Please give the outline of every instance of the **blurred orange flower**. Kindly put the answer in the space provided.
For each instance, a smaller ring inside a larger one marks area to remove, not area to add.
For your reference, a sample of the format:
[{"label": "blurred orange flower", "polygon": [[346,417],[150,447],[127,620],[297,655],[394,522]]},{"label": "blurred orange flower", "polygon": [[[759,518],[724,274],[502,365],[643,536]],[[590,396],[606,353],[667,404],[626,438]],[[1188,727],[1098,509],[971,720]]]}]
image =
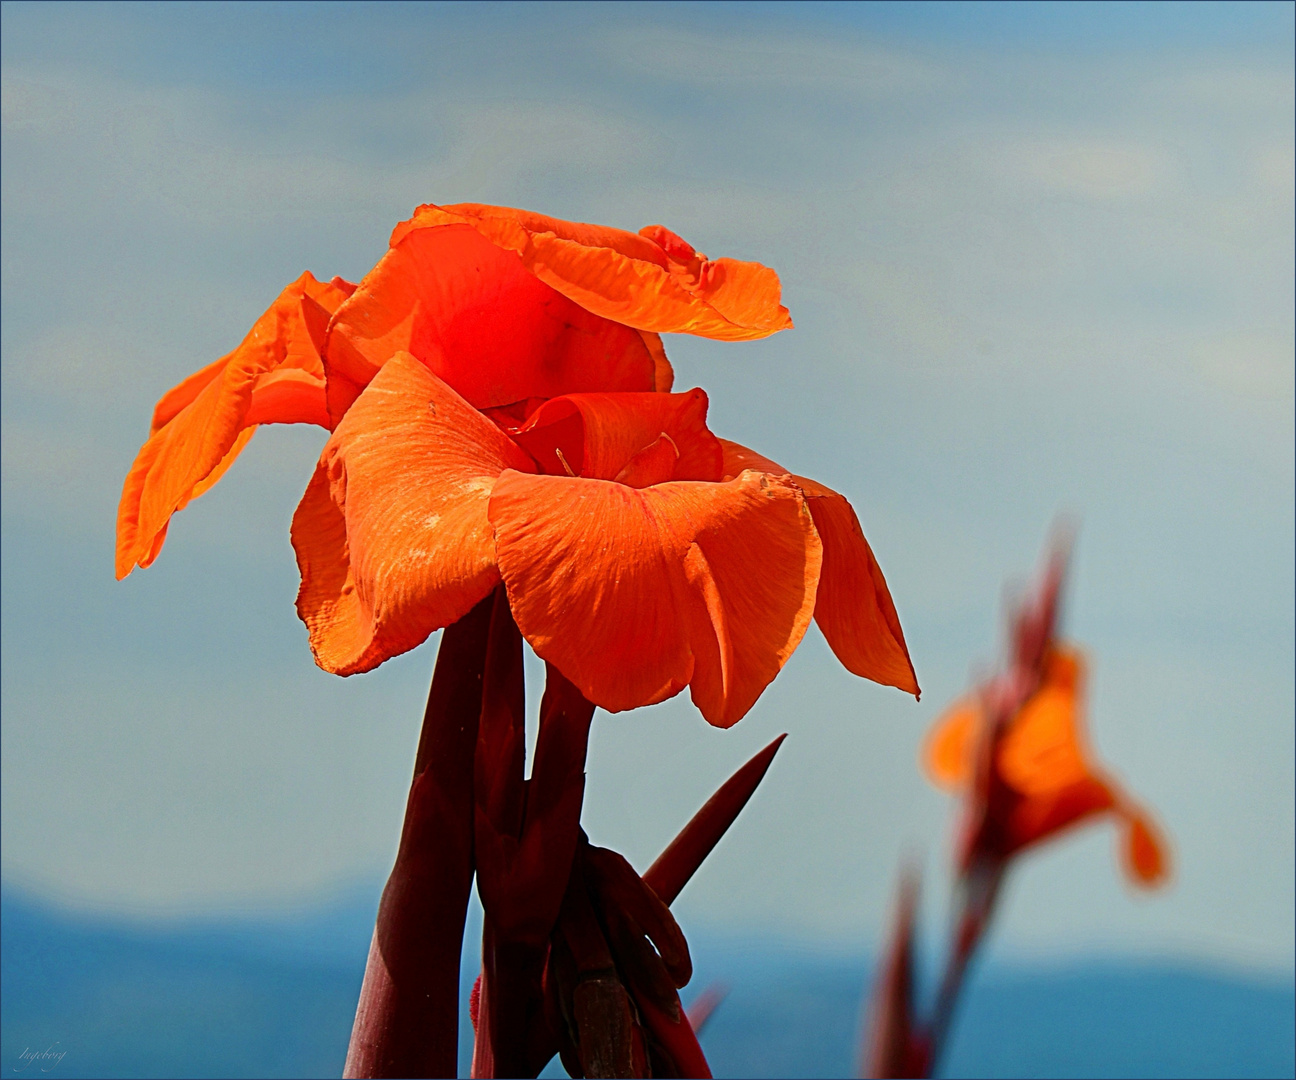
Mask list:
[{"label": "blurred orange flower", "polygon": [[1149,816],[1093,759],[1084,739],[1083,712],[1086,672],[1083,658],[1073,646],[1050,642],[1043,657],[1038,686],[1018,709],[995,719],[1005,687],[995,684],[952,705],[935,724],[924,749],[924,765],[934,784],[966,794],[973,804],[962,859],[965,871],[976,856],[1002,860],[1096,815],[1113,814],[1122,824],[1121,861],[1132,883],[1151,888],[1164,882],[1168,869],[1167,847]]}]

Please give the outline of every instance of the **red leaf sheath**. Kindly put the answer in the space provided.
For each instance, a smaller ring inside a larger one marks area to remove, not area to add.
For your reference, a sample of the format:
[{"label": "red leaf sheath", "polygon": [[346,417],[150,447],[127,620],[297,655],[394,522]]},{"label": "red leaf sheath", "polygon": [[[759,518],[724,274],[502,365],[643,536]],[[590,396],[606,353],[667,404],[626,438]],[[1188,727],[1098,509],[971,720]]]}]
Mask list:
[{"label": "red leaf sheath", "polygon": [[566,889],[577,842],[584,787],[584,765],[593,706],[553,666],[548,667],[531,781],[523,780],[525,736],[521,638],[503,590],[499,589],[493,611],[475,762],[476,786],[475,834],[478,887],[485,914],[480,1007],[472,1070],[474,1077],[534,1075],[537,1032],[544,1027],[542,978],[548,944]]},{"label": "red leaf sheath", "polygon": [[424,720],[399,850],[380,905],[344,1071],[345,1077],[453,1077],[457,1073],[459,965],[465,916],[473,872],[473,754],[477,740],[482,681],[492,606],[489,597],[443,634]]},{"label": "red leaf sheath", "polygon": [[671,904],[685,885],[739,814],[763,778],[786,735],[779,736],[745,764],[707,801],[644,874],[643,879],[667,905]]},{"label": "red leaf sheath", "polygon": [[869,1008],[866,1042],[861,1048],[859,1076],[879,1078],[923,1077],[927,1075],[929,1056],[926,1036],[914,1013],[914,934],[919,882],[916,870],[910,868],[902,876],[895,914],[895,922],[888,954],[878,973]]}]

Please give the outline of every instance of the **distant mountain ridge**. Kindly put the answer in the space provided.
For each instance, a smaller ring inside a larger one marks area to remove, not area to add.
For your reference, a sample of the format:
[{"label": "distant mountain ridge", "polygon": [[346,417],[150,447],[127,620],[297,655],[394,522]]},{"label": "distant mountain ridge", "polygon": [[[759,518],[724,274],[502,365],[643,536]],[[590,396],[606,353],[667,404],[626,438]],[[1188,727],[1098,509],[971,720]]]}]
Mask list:
[{"label": "distant mountain ridge", "polygon": [[[186,920],[152,926],[138,921],[71,914],[11,889],[0,890],[0,1059],[6,1073],[65,1077],[340,1076],[378,895],[365,887],[301,916]],[[1137,962],[1104,962],[1045,968],[992,966],[974,975],[946,1065],[947,1076],[1293,1076],[1296,1072],[1296,988],[1291,983]],[[829,955],[694,934],[695,978],[684,999],[718,979],[732,988],[702,1039],[717,1076],[846,1076],[853,1068],[861,992],[871,974],[866,958]],[[48,1051],[65,1056],[32,1061],[29,1055]],[[463,1065],[471,1031],[464,1015]],[[477,972],[465,963],[465,989]]]}]

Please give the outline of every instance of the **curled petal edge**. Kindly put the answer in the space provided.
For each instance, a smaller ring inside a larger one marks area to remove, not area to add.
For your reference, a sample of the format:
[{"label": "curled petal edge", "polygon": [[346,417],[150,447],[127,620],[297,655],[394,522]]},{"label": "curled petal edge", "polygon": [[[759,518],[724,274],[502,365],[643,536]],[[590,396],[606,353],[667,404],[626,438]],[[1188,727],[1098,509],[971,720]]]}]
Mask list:
[{"label": "curled petal edge", "polygon": [[920,696],[920,689],[889,588],[854,511],[845,497],[816,481],[793,474],[768,458],[729,440],[720,439],[724,452],[724,473],[731,476],[744,469],[758,469],[771,475],[786,477],[802,490],[824,547],[823,568],[814,618],[837,658],[852,674]]},{"label": "curled petal edge", "polygon": [[140,450],[124,482],[117,518],[115,570],[119,580],[137,566],[148,567],[161,551],[170,517],[215,484],[250,440],[258,423],[327,423],[323,369],[319,352],[329,317],[353,287],[339,278],[325,284],[306,273],[287,287],[255,324],[236,350],[181,382],[161,399],[154,411],[150,436]]},{"label": "curled petal edge", "polygon": [[425,204],[392,232],[393,247],[413,230],[466,223],[499,247],[516,253],[531,273],[590,312],[642,331],[688,333],[719,340],[755,340],[793,326],[787,310],[780,302],[780,284],[776,272],[758,263],[726,259],[708,260],[662,226],[649,226],[637,234],[618,229],[568,222],[518,209],[474,204],[441,205]]}]

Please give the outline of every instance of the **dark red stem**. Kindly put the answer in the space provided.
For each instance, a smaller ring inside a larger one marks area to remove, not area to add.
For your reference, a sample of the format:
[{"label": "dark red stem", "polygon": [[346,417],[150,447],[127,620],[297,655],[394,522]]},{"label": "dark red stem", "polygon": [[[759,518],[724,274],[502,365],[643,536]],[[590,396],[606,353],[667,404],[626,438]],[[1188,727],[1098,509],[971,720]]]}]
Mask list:
[{"label": "dark red stem", "polygon": [[443,633],[425,714],[398,854],[380,903],[343,1076],[348,1077],[455,1077],[457,1070],[459,967],[466,910],[473,874],[473,762],[482,702],[483,675],[493,602],[490,597]]},{"label": "dark red stem", "polygon": [[522,678],[522,642],[502,590],[498,592],[492,618],[479,733],[475,757],[476,790],[475,835],[478,887],[485,914],[480,1007],[472,1070],[473,1077],[532,1076],[546,1062],[536,1060],[544,1024],[542,980],[547,948],[567,886],[578,838],[584,787],[584,764],[594,706],[552,666],[548,666],[531,780],[524,781],[524,698]]}]

